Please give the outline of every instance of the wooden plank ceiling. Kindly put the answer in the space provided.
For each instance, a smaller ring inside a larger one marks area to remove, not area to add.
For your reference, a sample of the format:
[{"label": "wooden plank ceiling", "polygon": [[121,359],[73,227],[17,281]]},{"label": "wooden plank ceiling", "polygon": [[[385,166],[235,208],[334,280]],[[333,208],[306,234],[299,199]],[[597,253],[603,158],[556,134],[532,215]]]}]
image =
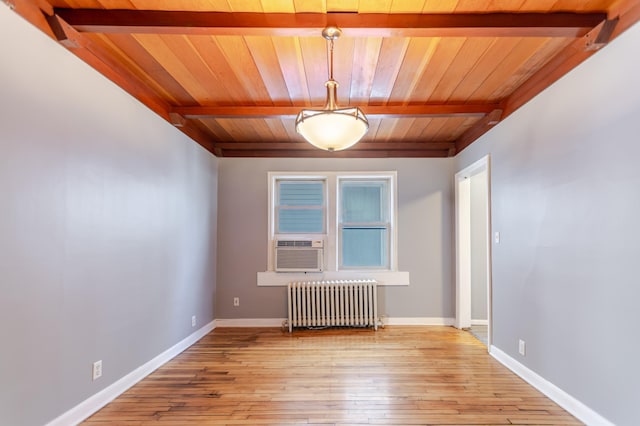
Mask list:
[{"label": "wooden plank ceiling", "polygon": [[[272,157],[443,157],[455,155],[558,78],[570,70],[640,18],[640,0],[494,0],[213,0],[191,1],[168,0],[2,0],[217,156]],[[328,24],[342,27],[343,35],[335,44],[335,79],[339,82],[338,99],[340,106],[360,106],[367,115],[371,127],[362,141],[347,151],[329,153],[310,146],[294,129],[295,115],[303,108],[323,108],[328,71],[326,42],[320,35],[322,28]]]}]

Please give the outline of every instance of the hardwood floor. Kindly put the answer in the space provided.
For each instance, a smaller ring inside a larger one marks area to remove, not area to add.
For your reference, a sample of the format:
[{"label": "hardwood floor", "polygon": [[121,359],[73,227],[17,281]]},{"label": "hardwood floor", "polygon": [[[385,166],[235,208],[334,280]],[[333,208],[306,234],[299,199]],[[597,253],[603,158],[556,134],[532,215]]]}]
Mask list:
[{"label": "hardwood floor", "polygon": [[85,421],[87,425],[105,424],[138,425],[157,423],[166,425],[273,424],[389,424],[397,425],[480,424],[580,424],[577,420],[489,356],[484,346],[470,334],[448,327],[396,327],[374,331],[367,329],[337,329],[284,332],[279,329],[220,328],[215,330]]},{"label": "hardwood floor", "polygon": [[472,325],[470,329],[468,331],[481,342],[486,346],[488,345],[488,326],[486,325]]}]

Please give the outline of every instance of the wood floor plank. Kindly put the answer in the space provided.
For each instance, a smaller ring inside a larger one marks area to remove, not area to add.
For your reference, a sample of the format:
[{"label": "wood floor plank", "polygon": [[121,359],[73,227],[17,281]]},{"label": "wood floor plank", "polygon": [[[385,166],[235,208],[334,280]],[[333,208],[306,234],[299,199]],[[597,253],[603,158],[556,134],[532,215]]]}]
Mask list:
[{"label": "wood floor plank", "polygon": [[448,327],[401,327],[395,326],[374,331],[366,329],[335,329],[286,332],[279,329],[217,328],[184,352],[140,382],[84,422],[88,425],[113,424],[135,426],[151,424],[176,425],[374,424],[435,425],[467,424],[471,425],[494,424],[581,424],[575,418],[512,373],[487,354],[484,346],[468,333]]}]

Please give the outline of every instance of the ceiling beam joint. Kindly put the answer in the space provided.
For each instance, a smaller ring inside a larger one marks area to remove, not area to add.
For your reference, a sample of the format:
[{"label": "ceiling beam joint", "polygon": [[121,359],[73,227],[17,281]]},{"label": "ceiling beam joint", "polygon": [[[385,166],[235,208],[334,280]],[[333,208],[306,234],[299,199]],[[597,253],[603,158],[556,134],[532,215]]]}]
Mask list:
[{"label": "ceiling beam joint", "polygon": [[615,18],[606,20],[600,25],[585,35],[586,42],[585,47],[585,51],[593,51],[598,50],[608,44],[619,21],[619,18]]},{"label": "ceiling beam joint", "polygon": [[187,121],[185,117],[180,114],[173,112],[169,112],[169,118],[171,123],[176,127],[181,128],[179,127],[184,127],[187,123]]},{"label": "ceiling beam joint", "polygon": [[81,47],[78,37],[74,36],[75,31],[74,29],[69,26],[56,15],[50,15],[44,14],[46,20],[54,36],[59,43],[66,47],[70,49],[75,49]]}]

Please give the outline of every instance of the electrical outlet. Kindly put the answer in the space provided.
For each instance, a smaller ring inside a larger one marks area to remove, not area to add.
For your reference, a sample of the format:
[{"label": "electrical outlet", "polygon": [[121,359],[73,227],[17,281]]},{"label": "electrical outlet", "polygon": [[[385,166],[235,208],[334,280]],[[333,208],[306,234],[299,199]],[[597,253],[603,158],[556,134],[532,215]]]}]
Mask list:
[{"label": "electrical outlet", "polygon": [[235,307],[239,306],[240,302],[239,301],[239,297],[234,297],[233,300],[233,304]]},{"label": "electrical outlet", "polygon": [[102,375],[102,360],[99,360],[93,363],[92,374],[92,379],[95,380],[101,377]]},{"label": "electrical outlet", "polygon": [[194,314],[191,319],[191,326],[194,327],[196,326],[196,317]]},{"label": "electrical outlet", "polygon": [[519,351],[520,355],[525,356],[526,351],[526,347],[525,340],[524,342],[521,338],[519,341]]}]

